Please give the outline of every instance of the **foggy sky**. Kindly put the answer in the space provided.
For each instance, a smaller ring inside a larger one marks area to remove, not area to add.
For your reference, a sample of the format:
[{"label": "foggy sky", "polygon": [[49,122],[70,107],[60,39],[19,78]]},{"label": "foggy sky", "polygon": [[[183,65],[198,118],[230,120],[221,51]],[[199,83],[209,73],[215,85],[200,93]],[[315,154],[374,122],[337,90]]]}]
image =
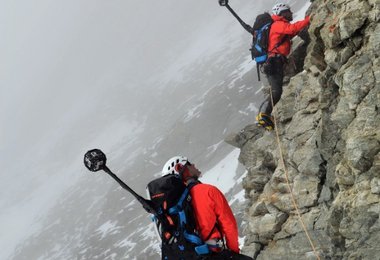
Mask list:
[{"label": "foggy sky", "polygon": [[[2,230],[0,237],[1,248],[10,247],[24,233],[33,232],[39,226],[30,226],[32,220],[24,221],[28,217],[19,213],[18,208],[30,213],[31,218],[38,216],[58,198],[65,189],[80,179],[84,171],[81,161],[86,149],[98,145],[107,149],[116,147],[118,143],[110,143],[106,135],[111,133],[115,141],[127,134],[134,135],[138,130],[137,120],[141,123],[140,127],[146,125],[142,112],[150,104],[164,101],[156,99],[156,91],[163,89],[166,80],[180,78],[181,66],[193,58],[194,49],[201,53],[222,47],[214,42],[197,38],[198,34],[207,35],[212,39],[214,35],[223,35],[224,29],[218,22],[230,18],[228,26],[238,26],[225,8],[220,8],[216,0],[186,0],[182,1],[168,0],[68,0],[62,1],[40,0],[3,0],[0,13],[0,162],[2,166],[0,188],[0,225]],[[238,10],[243,6],[247,6],[246,0],[235,0],[232,4],[248,22],[252,21],[250,9]],[[259,7],[254,2],[249,5]]]}]

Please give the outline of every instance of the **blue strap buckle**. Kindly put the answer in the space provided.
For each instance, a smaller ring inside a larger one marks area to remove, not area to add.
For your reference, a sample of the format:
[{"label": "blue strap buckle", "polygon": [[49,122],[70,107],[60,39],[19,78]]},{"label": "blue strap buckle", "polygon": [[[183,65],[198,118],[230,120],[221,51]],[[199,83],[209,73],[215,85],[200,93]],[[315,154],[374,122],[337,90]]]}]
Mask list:
[{"label": "blue strap buckle", "polygon": [[204,245],[197,246],[196,245],[195,250],[198,255],[202,255],[209,254],[210,252],[210,251],[207,244],[202,244]]}]

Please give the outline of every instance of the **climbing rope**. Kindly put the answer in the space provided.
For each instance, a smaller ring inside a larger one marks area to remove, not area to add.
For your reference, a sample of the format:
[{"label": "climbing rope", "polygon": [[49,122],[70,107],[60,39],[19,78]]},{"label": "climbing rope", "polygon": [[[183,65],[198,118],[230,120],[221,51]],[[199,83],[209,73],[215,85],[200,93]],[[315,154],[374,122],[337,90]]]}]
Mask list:
[{"label": "climbing rope", "polygon": [[[319,254],[318,253],[311,238],[309,233],[303,220],[293,193],[289,180],[289,176],[287,168],[285,164],[285,162],[282,150],[281,141],[280,141],[278,129],[276,121],[275,113],[273,113],[273,119],[276,136],[277,144],[279,149],[280,157],[283,167],[285,173],[285,177],[288,189],[291,195],[291,198],[292,202],[297,214],[302,227],[307,237],[310,244],[317,259],[320,260]],[[270,88],[270,92],[272,108],[274,111],[274,103],[272,93],[272,88]]]}]

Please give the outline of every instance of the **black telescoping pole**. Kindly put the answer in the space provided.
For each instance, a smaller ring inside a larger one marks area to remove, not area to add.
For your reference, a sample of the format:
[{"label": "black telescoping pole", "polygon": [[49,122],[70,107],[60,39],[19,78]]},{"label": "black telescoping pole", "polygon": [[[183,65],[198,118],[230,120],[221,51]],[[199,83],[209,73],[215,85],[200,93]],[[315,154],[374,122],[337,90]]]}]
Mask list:
[{"label": "black telescoping pole", "polygon": [[104,165],[103,170],[119,183],[121,187],[125,189],[133,195],[142,205],[147,212],[152,214],[156,215],[156,211],[154,209],[149,203],[150,202],[139,195],[126,184],[117,176],[106,166],[105,167]]},{"label": "black telescoping pole", "polygon": [[251,34],[252,34],[252,27],[245,23],[236,13],[229,5],[228,3],[225,5],[226,7],[239,22],[245,30]]},{"label": "black telescoping pole", "polygon": [[107,159],[105,154],[99,149],[92,149],[85,153],[84,159],[84,163],[87,169],[88,169],[93,172],[97,172],[98,171],[103,170],[115,180],[125,189],[129,192],[141,203],[143,207],[147,212],[152,214],[157,215],[157,213],[153,206],[151,201],[145,199],[139,195],[126,184],[111,171],[106,165],[106,163]]}]

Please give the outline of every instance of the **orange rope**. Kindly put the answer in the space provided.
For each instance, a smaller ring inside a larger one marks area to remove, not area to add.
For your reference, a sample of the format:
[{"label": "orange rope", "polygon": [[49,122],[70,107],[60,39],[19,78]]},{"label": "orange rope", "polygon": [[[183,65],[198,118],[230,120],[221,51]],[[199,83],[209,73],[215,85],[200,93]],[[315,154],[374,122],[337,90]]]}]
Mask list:
[{"label": "orange rope", "polygon": [[[296,201],[289,181],[289,177],[287,168],[285,164],[284,155],[283,157],[281,142],[279,136],[278,129],[276,121],[276,118],[273,112],[273,121],[276,134],[276,137],[280,155],[281,160],[285,174],[287,184],[289,191],[290,192],[293,205],[296,210],[299,220],[303,228],[311,246],[315,255],[318,260],[320,260],[319,254],[317,253],[316,249],[303,220]],[[270,86],[270,94],[271,98],[272,110],[274,110],[274,105],[272,93],[272,89]]]}]

